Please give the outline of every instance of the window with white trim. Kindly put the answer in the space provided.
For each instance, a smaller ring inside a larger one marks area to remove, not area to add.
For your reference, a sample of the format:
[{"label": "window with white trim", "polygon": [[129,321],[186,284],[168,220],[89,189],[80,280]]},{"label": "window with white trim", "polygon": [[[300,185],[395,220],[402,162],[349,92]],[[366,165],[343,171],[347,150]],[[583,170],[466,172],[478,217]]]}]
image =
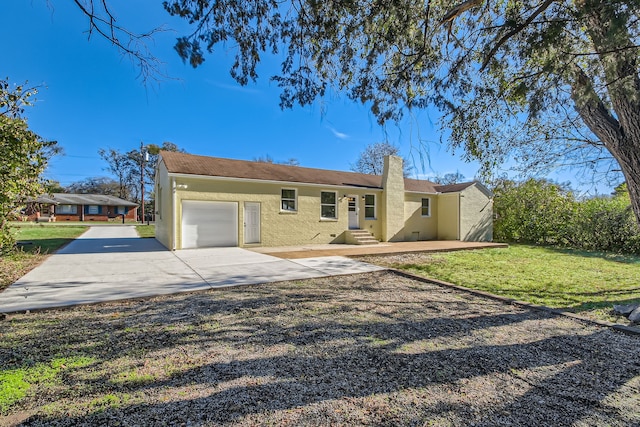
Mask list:
[{"label": "window with white trim", "polygon": [[55,207],[55,212],[58,214],[76,214],[77,212],[77,206],[75,205],[59,205]]},{"label": "window with white trim", "polygon": [[326,219],[337,219],[337,196],[335,192],[326,192],[322,191],[321,194],[321,218]]},{"label": "window with white trim", "polygon": [[426,217],[427,217],[431,216],[430,207],[430,199],[428,198],[422,198],[421,207],[421,216]]},{"label": "window with white trim", "polygon": [[99,206],[97,205],[89,205],[88,208],[87,213],[90,214],[99,214]]},{"label": "window with white trim", "polygon": [[364,196],[365,206],[365,219],[376,219],[375,195],[371,194],[368,194]]},{"label": "window with white trim", "polygon": [[126,210],[124,206],[117,206],[116,209],[116,214],[120,215],[124,215]]},{"label": "window with white trim", "polygon": [[287,211],[292,212],[297,211],[297,189],[287,189],[283,188],[281,191],[281,211]]}]

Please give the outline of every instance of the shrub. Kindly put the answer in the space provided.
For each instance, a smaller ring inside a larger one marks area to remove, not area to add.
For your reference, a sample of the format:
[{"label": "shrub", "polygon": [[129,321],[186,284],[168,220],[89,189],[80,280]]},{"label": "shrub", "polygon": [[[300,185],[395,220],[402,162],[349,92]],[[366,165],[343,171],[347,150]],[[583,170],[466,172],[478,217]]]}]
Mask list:
[{"label": "shrub", "polygon": [[586,249],[633,253],[640,253],[640,234],[636,220],[630,205],[629,196],[625,194],[609,198],[596,198],[588,199],[579,203],[578,208],[573,218],[571,230],[573,239],[573,245]]},{"label": "shrub", "polygon": [[594,198],[578,201],[567,187],[544,180],[531,179],[520,183],[507,180],[502,181],[495,187],[494,209],[497,215],[494,225],[494,238],[499,241],[518,242],[545,245],[566,246],[583,249],[631,253],[640,253],[640,231],[631,207],[628,193],[624,191],[616,191],[615,196]]},{"label": "shrub", "polygon": [[531,179],[521,183],[516,183],[512,181],[502,181],[495,191],[494,208],[498,217],[494,224],[494,236],[497,240],[538,244],[563,245],[567,243],[566,237],[568,224],[575,209],[576,202],[572,193],[563,186],[548,181]]}]

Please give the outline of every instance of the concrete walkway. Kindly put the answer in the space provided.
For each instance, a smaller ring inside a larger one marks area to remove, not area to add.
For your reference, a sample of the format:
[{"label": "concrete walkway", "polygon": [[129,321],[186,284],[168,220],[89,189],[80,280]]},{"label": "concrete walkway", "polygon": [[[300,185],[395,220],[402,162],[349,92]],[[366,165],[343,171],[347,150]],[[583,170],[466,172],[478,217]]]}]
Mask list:
[{"label": "concrete walkway", "polygon": [[126,226],[92,227],[80,237],[47,259],[0,294],[0,312],[12,312],[108,301],[217,288],[218,287],[303,279],[380,270],[380,267],[339,256],[311,257],[289,260],[249,251],[239,248],[211,248],[170,252],[154,239],[144,239],[137,237],[134,226]]},{"label": "concrete walkway", "polygon": [[405,242],[388,242],[372,245],[359,245],[325,244],[283,247],[273,247],[269,248],[265,247],[253,248],[250,250],[260,253],[267,254],[286,259],[294,259],[312,257],[339,256],[353,256],[382,255],[417,252],[443,252],[491,248],[506,248],[509,244],[488,242],[474,242],[448,241],[427,241]]}]

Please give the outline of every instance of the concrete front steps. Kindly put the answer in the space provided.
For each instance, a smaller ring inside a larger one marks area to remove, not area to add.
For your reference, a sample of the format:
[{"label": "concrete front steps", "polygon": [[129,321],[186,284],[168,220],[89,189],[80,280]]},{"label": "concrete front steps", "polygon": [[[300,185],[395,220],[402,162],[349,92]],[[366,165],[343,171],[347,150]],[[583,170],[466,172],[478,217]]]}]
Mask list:
[{"label": "concrete front steps", "polygon": [[349,244],[362,245],[368,245],[379,244],[378,240],[375,239],[373,235],[366,230],[347,230],[345,237],[345,243]]}]

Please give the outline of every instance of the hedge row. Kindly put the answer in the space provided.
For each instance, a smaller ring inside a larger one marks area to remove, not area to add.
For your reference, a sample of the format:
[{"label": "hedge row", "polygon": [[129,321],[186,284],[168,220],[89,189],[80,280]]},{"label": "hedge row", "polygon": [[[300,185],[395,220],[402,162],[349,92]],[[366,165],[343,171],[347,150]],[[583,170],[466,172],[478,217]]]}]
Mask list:
[{"label": "hedge row", "polygon": [[494,237],[495,241],[515,242],[572,247],[581,249],[640,254],[640,230],[630,205],[628,194],[623,186],[612,196],[577,200],[571,190],[561,185],[544,180],[531,179],[523,182],[501,181],[494,190],[494,210],[497,217],[494,226]]}]

